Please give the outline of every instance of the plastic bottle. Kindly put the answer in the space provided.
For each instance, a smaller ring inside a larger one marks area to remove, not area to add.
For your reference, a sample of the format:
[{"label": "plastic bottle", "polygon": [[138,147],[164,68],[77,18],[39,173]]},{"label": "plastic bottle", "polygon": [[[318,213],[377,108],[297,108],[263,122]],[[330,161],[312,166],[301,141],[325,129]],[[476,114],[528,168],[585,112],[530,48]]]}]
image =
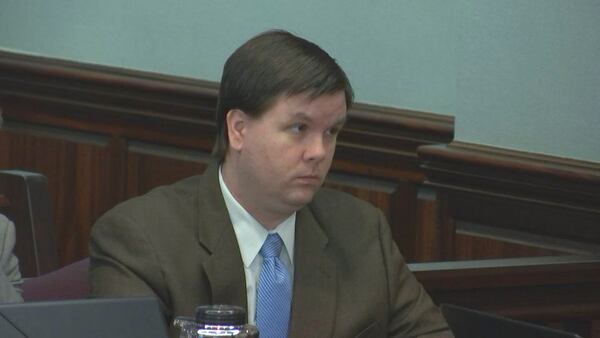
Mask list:
[{"label": "plastic bottle", "polygon": [[257,329],[254,325],[246,324],[246,311],[241,307],[229,305],[204,305],[196,307],[196,315],[195,319],[190,317],[177,317],[174,321],[174,325],[180,328],[180,338],[202,338],[225,337],[252,338],[258,338],[259,334]]}]

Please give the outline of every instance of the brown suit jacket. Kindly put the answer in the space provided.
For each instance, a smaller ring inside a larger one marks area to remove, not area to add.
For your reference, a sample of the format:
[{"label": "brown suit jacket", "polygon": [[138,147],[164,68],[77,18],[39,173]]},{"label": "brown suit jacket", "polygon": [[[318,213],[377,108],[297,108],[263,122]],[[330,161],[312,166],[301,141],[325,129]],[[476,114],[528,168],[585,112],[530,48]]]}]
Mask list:
[{"label": "brown suit jacket", "polygon": [[[246,307],[245,275],[241,256],[218,182],[217,166],[212,165],[203,175],[187,178],[172,185],[158,188],[143,196],[124,202],[102,216],[93,227],[91,242],[91,279],[92,295],[100,297],[113,296],[154,295],[158,297],[169,321],[175,316],[185,315],[193,316],[195,307],[201,304],[231,304]],[[390,235],[389,228],[381,212],[367,203],[346,194],[322,188],[310,204],[298,211],[296,223],[293,300],[291,318],[290,337],[411,337],[445,330],[447,325],[427,294],[409,271]]]}]

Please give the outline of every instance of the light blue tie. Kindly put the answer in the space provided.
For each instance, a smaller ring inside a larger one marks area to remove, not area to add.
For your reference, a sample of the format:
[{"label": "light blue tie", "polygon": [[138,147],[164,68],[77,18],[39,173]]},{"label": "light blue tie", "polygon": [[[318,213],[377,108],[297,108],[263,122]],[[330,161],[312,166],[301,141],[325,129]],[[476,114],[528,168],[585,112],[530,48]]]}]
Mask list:
[{"label": "light blue tie", "polygon": [[263,258],[263,263],[259,278],[257,294],[256,313],[256,322],[259,332],[261,338],[283,338],[287,337],[290,317],[290,312],[292,295],[291,280],[289,272],[279,257],[283,244],[282,240],[278,234],[274,233],[268,235],[260,251],[260,253]]}]

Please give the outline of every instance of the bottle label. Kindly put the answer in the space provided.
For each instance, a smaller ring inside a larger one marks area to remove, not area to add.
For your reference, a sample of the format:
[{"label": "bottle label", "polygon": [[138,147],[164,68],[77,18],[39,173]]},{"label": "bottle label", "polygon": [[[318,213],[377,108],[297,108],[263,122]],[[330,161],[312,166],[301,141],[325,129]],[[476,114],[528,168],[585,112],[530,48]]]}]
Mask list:
[{"label": "bottle label", "polygon": [[206,329],[199,329],[198,331],[198,335],[203,336],[212,336],[219,337],[234,336],[240,333],[240,329],[216,329],[208,328],[210,329],[204,328]]}]

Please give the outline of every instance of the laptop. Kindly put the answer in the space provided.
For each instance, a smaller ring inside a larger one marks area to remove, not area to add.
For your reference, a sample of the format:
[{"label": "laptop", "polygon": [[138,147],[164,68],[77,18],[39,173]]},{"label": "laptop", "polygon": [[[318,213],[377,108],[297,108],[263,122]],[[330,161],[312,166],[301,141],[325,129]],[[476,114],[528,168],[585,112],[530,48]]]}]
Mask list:
[{"label": "laptop", "polygon": [[576,334],[571,333],[508,318],[484,312],[448,304],[442,304],[440,308],[456,338],[557,338],[582,338]]},{"label": "laptop", "polygon": [[134,298],[84,299],[0,304],[0,337],[5,338],[167,338],[167,328],[157,300],[149,297],[138,297]]}]

